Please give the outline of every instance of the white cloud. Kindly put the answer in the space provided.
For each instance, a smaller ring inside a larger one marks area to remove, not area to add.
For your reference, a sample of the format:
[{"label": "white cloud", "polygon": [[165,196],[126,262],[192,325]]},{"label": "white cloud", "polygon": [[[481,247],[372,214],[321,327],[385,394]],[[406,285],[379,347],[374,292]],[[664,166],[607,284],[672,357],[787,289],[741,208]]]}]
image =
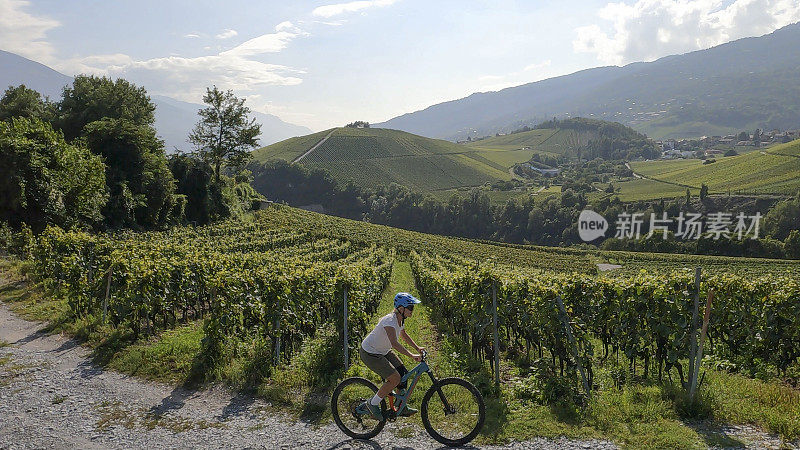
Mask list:
[{"label": "white cloud", "polygon": [[328,18],[346,13],[355,12],[374,7],[382,7],[389,6],[395,3],[398,0],[363,0],[359,1],[353,1],[345,3],[326,5],[315,8],[311,13],[316,16]]},{"label": "white cloud", "polygon": [[265,34],[249,40],[231,49],[220,54],[222,55],[251,56],[267,53],[272,53],[279,52],[288,46],[289,42],[297,37],[310,35],[289,22],[286,21],[279,24],[275,27],[276,33]]},{"label": "white cloud", "polygon": [[238,31],[231,29],[225,29],[220,33],[215,36],[216,39],[223,39],[221,40],[228,39],[234,37],[238,35]]},{"label": "white cloud", "polygon": [[169,95],[186,101],[197,101],[205,91],[205,87],[214,84],[221,88],[244,92],[252,91],[262,86],[273,85],[289,86],[302,83],[302,79],[298,76],[304,72],[286,66],[270,64],[246,59],[235,55],[221,54],[194,58],[174,57],[156,58],[144,61],[136,61],[123,65],[107,67],[106,71],[109,75],[127,78],[146,86],[151,93]]},{"label": "white cloud", "polygon": [[284,21],[275,26],[275,30],[279,32],[282,31],[295,31],[299,29],[290,21]]},{"label": "white cloud", "polygon": [[192,33],[182,36],[185,38],[198,38],[201,36],[198,34]]},{"label": "white cloud", "polygon": [[137,61],[124,54],[97,55],[63,61],[58,67],[70,73],[87,73],[125,78],[147,87],[149,93],[167,95],[186,101],[199,101],[208,86],[214,84],[223,89],[231,89],[240,93],[247,93],[264,86],[290,86],[302,83],[302,71],[281,65],[269,64],[252,58],[257,56],[282,51],[294,38],[309,35],[289,22],[282,22],[276,26],[276,32],[256,37],[228,50],[217,54],[191,58],[176,56],[163,57]]},{"label": "white cloud", "polygon": [[51,64],[53,68],[68,75],[87,74],[100,75],[108,75],[107,67],[112,66],[120,66],[133,63],[134,61],[130,56],[123,54],[108,54],[104,55],[95,55],[58,61]]},{"label": "white cloud", "polygon": [[608,64],[622,64],[634,61],[650,61],[666,55],[704,49],[743,37],[763,35],[800,19],[800,3],[796,0],[736,0],[724,7],[722,0],[640,0],[633,4],[619,3],[609,3],[598,12],[599,19],[611,24],[610,30],[603,29],[598,24],[577,28],[573,47],[576,52],[594,53],[599,61]]},{"label": "white cloud", "polygon": [[0,0],[0,49],[17,54],[42,63],[50,63],[53,59],[54,50],[52,46],[45,38],[48,31],[61,25],[58,21],[44,17],[38,17],[24,11],[31,3],[26,0]]}]

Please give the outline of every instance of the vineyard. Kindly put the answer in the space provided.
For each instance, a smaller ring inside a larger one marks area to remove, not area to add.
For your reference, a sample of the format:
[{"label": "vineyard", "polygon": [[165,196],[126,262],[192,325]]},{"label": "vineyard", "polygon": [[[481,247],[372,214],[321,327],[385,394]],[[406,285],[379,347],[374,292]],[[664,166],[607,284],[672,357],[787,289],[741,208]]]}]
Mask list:
[{"label": "vineyard", "polygon": [[[596,407],[625,391],[639,392],[639,380],[671,387],[688,377],[693,302],[714,292],[705,353],[741,373],[771,373],[781,376],[797,370],[800,353],[800,264],[796,261],[596,251],[479,242],[407,231],[274,205],[246,222],[226,222],[204,227],[179,227],[165,232],[94,234],[49,228],[25,246],[31,273],[68,305],[71,320],[131,335],[136,342],[148,342],[194,322],[199,331],[196,353],[208,370],[234,363],[268,367],[264,380],[292,378],[291,371],[302,371],[307,389],[319,389],[349,373],[370,376],[356,366],[345,372],[342,362],[343,300],[347,298],[350,355],[387,305],[387,287],[418,292],[422,299],[431,340],[440,340],[434,360],[444,372],[469,376],[493,401],[513,403],[515,412],[532,400],[546,410],[561,402],[587,405],[577,368],[584,369]],[[777,414],[762,423],[788,437],[800,436],[800,425]],[[778,391],[790,417],[800,405],[800,395]],[[598,261],[622,264],[622,269],[599,274],[595,265]],[[494,356],[499,357],[500,390],[493,389]],[[693,267],[704,268],[699,291],[695,288]],[[514,424],[529,420],[516,412],[505,419]],[[392,273],[399,266],[407,278],[399,284]],[[495,345],[493,319],[496,310],[499,346]],[[312,366],[325,373],[306,372]],[[626,441],[637,433],[620,435]]]},{"label": "vineyard", "polygon": [[[334,129],[330,137],[319,147],[305,157],[300,163],[310,168],[325,168],[335,179],[343,184],[350,182],[363,187],[372,187],[397,183],[421,192],[469,186],[477,186],[489,182],[510,179],[507,168],[489,161],[471,157],[473,153],[469,149],[451,142],[426,138],[397,130],[381,129],[359,129],[346,127]],[[327,131],[307,136],[294,138],[253,151],[254,160],[263,162],[275,158],[291,161],[310,149],[326,135]]]},{"label": "vineyard", "polygon": [[[440,317],[440,326],[467,341],[476,356],[487,357],[493,355],[491,298],[492,290],[496,289],[500,334],[508,339],[500,348],[513,344],[525,348],[529,358],[532,346],[540,358],[547,353],[563,373],[565,361],[569,360],[569,344],[559,317],[555,297],[560,297],[566,306],[583,361],[591,361],[594,355],[593,340],[601,345],[602,359],[608,358],[611,351],[622,352],[635,375],[638,362],[646,378],[650,369],[657,370],[659,379],[674,366],[683,380],[685,372],[679,362],[688,358],[692,303],[696,291],[691,271],[675,271],[658,275],[639,274],[612,278],[516,269],[464,259],[418,254],[411,254],[412,268],[418,288]],[[785,371],[800,355],[800,285],[794,276],[753,278],[727,274],[716,274],[702,278],[699,295],[703,298],[712,290],[715,298],[709,325],[709,340],[716,356],[750,363],[765,362]]]},{"label": "vineyard", "polygon": [[[701,160],[677,161],[635,162],[630,164],[634,171],[654,180],[669,183],[682,188],[685,193],[686,186],[698,190],[702,184],[707,184],[711,193],[726,193],[775,194],[794,195],[800,187],[800,182],[797,177],[800,166],[800,142],[791,142],[773,147],[765,151],[755,152],[737,156],[722,158],[711,164],[702,164]],[[663,185],[659,183],[653,192],[663,190]]]},{"label": "vineyard", "polygon": [[357,339],[367,332],[368,321],[387,282],[394,256],[392,251],[382,247],[358,245],[339,239],[318,239],[307,233],[265,229],[255,224],[225,223],[203,228],[183,228],[161,233],[144,233],[113,238],[49,228],[29,246],[34,274],[66,300],[75,317],[103,318],[118,328],[130,330],[136,336],[147,336],[193,319],[203,318],[207,353],[213,358],[245,341],[250,346],[255,341],[268,346],[288,360],[305,339],[313,336],[323,323],[334,320],[341,321],[342,300],[346,289],[351,312],[348,323],[349,333]]},{"label": "vineyard", "polygon": [[323,131],[303,136],[290,138],[285,140],[256,150],[252,152],[253,158],[259,161],[266,161],[270,159],[280,159],[288,161],[292,161],[304,153],[311,148],[327,135],[332,130]]}]

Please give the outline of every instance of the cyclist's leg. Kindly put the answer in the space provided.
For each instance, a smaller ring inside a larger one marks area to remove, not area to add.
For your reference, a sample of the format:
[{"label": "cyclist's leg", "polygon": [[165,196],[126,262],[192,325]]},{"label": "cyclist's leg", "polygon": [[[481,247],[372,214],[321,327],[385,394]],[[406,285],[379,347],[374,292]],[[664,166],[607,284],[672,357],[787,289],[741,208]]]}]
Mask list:
[{"label": "cyclist's leg", "polygon": [[377,405],[383,399],[399,384],[401,378],[398,372],[389,360],[385,355],[373,354],[367,352],[361,348],[359,354],[366,366],[381,376],[382,379],[386,380],[373,398],[369,400],[373,405]]},{"label": "cyclist's leg", "polygon": [[[408,372],[404,365],[397,355],[391,350],[386,356],[386,357],[392,365],[397,371],[401,378]],[[402,382],[397,385],[401,389],[407,389],[407,382]]]}]

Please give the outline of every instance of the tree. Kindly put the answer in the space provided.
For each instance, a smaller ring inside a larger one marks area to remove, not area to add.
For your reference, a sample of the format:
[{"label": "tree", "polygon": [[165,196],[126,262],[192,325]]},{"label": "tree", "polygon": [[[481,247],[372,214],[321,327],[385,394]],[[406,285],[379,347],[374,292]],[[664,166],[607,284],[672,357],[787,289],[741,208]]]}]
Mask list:
[{"label": "tree", "polygon": [[244,106],[245,100],[236,98],[231,90],[222,92],[214,85],[212,89],[207,88],[207,92],[202,101],[210,106],[199,111],[200,119],[189,137],[189,141],[196,146],[198,152],[202,159],[206,161],[214,167],[215,182],[220,183],[220,170],[223,165],[239,169],[243,168],[250,157],[250,151],[258,145],[258,137],[261,132],[261,125],[256,123],[255,118],[249,118],[250,109]]},{"label": "tree", "polygon": [[708,186],[704,183],[702,183],[701,186],[699,196],[701,201],[705,199],[708,195]]},{"label": "tree", "polygon": [[750,140],[750,136],[749,135],[746,131],[743,131],[738,134],[738,140],[741,141],[748,141]]},{"label": "tree", "polygon": [[153,128],[147,125],[138,125],[126,119],[107,119],[91,122],[85,129],[87,147],[94,153],[103,157],[106,163],[106,180],[111,197],[104,211],[107,224],[113,227],[125,227],[138,226],[148,228],[161,228],[180,220],[180,204],[175,195],[175,182],[164,155],[163,142],[157,137]]},{"label": "tree", "polygon": [[32,119],[21,117],[0,123],[0,221],[6,221],[15,228],[25,223],[38,233],[50,222],[65,228],[88,226],[93,226],[102,220],[101,209],[107,201],[103,160],[84,148],[66,143],[62,134],[52,129],[51,125],[37,118]]},{"label": "tree", "polygon": [[784,241],[785,253],[788,258],[795,259],[800,259],[800,230],[792,230]]},{"label": "tree", "polygon": [[66,87],[63,92],[63,99],[57,104],[58,114],[57,124],[61,129],[68,142],[82,135],[86,126],[92,122],[106,118],[123,119],[135,125],[146,126],[152,126],[155,121],[155,106],[151,101],[145,89],[137,86],[123,79],[112,80],[112,78],[80,75],[75,78],[72,87]]},{"label": "tree", "polygon": [[48,121],[52,118],[52,104],[42,99],[41,94],[33,89],[29,89],[24,84],[16,87],[8,87],[0,101],[0,121],[5,121],[15,117],[37,118]]},{"label": "tree", "polygon": [[783,240],[787,238],[792,230],[796,230],[800,228],[800,202],[800,191],[795,197],[779,202],[772,208],[768,211],[764,217],[764,229],[767,235],[779,240]]},{"label": "tree", "polygon": [[210,186],[213,180],[213,168],[205,162],[191,154],[174,154],[169,157],[169,166],[177,184],[177,194],[186,196],[185,220],[198,225],[203,225],[209,223],[212,217],[212,210]]}]

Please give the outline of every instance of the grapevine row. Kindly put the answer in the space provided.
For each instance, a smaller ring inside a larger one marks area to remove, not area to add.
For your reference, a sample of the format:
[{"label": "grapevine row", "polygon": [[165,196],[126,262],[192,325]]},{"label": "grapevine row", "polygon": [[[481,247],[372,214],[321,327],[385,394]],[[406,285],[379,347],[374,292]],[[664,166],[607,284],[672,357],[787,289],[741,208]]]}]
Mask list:
[{"label": "grapevine row", "polygon": [[[512,343],[524,344],[561,361],[568,357],[567,343],[555,303],[555,296],[563,298],[581,352],[589,362],[594,353],[589,337],[595,337],[602,345],[602,356],[607,357],[612,350],[624,352],[633,367],[640,360],[646,371],[652,366],[660,371],[676,367],[682,372],[680,361],[688,357],[691,316],[695,292],[693,275],[688,271],[675,271],[658,275],[639,274],[632,276],[610,278],[578,274],[567,275],[511,268],[412,253],[412,268],[419,291],[441,318],[440,326],[470,342],[474,353],[485,356],[492,354],[491,335],[491,289],[496,288],[500,334]],[[729,274],[714,274],[703,279],[699,294],[704,301],[709,289],[715,291],[709,329],[709,346],[720,356],[747,362],[759,360],[772,364],[783,371],[800,357],[800,285],[794,277],[747,278]]]}]

